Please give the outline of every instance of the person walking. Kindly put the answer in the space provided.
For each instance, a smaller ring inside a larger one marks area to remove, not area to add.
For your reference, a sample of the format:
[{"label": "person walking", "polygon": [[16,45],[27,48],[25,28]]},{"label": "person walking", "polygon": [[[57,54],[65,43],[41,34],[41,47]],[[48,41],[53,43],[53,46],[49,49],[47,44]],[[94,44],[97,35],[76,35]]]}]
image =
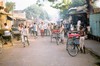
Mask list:
[{"label": "person walking", "polygon": [[42,38],[44,35],[44,25],[42,21],[39,27]]},{"label": "person walking", "polygon": [[22,24],[21,24],[18,25],[18,29],[21,33],[23,26]]},{"label": "person walking", "polygon": [[50,28],[50,24],[48,24],[47,29],[48,34],[50,37],[51,33]]},{"label": "person walking", "polygon": [[64,43],[64,26],[65,25],[61,24],[60,31],[61,43],[65,44]]},{"label": "person walking", "polygon": [[50,33],[52,36],[52,32],[54,28],[54,24],[52,22],[50,25]]},{"label": "person walking", "polygon": [[47,31],[48,25],[46,24],[44,24],[44,35],[47,36]]},{"label": "person walking", "polygon": [[80,30],[80,37],[79,41],[80,45],[80,51],[83,53],[85,53],[85,46],[84,42],[85,38],[85,32],[83,27],[81,25]]},{"label": "person walking", "polygon": [[[25,40],[28,40],[28,30],[26,26],[22,26],[21,35],[23,47],[25,47]],[[28,44],[29,46],[29,43]]]},{"label": "person walking", "polygon": [[36,37],[38,36],[37,30],[38,32],[38,27],[36,23],[35,22],[33,26],[33,30],[34,34],[33,32],[35,38]]}]

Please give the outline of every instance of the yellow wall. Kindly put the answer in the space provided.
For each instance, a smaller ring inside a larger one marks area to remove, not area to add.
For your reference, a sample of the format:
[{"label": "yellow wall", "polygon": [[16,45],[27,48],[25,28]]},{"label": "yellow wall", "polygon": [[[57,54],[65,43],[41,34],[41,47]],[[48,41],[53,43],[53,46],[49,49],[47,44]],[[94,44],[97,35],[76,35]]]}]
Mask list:
[{"label": "yellow wall", "polygon": [[7,20],[7,15],[1,15],[0,20],[0,29],[4,28],[4,23],[7,23],[8,26],[11,27],[11,21],[9,20]]},{"label": "yellow wall", "polygon": [[1,15],[0,20],[0,24],[2,29],[4,27],[4,23],[6,23],[6,15]]}]

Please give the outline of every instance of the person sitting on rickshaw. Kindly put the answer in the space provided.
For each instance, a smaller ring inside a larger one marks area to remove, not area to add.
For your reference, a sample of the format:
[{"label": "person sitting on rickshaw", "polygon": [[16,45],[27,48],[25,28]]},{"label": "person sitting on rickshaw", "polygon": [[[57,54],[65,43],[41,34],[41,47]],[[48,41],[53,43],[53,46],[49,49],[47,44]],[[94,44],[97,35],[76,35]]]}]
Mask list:
[{"label": "person sitting on rickshaw", "polygon": [[3,39],[5,39],[5,42],[4,44],[7,44],[7,41],[6,40],[11,40],[12,36],[11,35],[11,31],[10,33],[11,30],[7,24],[8,23],[4,23],[4,30]]}]

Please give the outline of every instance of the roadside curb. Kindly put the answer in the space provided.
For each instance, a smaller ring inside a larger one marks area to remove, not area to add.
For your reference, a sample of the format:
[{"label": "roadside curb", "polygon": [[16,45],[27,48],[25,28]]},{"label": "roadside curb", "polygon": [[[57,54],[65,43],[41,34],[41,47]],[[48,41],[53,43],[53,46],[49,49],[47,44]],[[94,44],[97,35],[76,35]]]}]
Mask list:
[{"label": "roadside curb", "polygon": [[100,59],[100,55],[94,51],[90,48],[87,48],[86,46],[86,51],[87,49],[90,53],[92,55]]},{"label": "roadside curb", "polygon": [[97,59],[96,63],[95,61],[95,66],[100,66],[100,55],[95,52],[91,49],[86,47],[86,50],[89,51],[89,52],[93,57]]}]

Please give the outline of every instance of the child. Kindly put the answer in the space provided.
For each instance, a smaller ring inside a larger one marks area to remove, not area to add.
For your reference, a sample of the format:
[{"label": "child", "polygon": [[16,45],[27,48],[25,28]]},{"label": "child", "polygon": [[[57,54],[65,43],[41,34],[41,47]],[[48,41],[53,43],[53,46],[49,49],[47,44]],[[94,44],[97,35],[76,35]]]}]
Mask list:
[{"label": "child", "polygon": [[[26,26],[22,28],[21,32],[22,42],[25,48],[25,40],[28,40],[28,28],[27,30]],[[29,46],[29,43],[28,44]]]}]

